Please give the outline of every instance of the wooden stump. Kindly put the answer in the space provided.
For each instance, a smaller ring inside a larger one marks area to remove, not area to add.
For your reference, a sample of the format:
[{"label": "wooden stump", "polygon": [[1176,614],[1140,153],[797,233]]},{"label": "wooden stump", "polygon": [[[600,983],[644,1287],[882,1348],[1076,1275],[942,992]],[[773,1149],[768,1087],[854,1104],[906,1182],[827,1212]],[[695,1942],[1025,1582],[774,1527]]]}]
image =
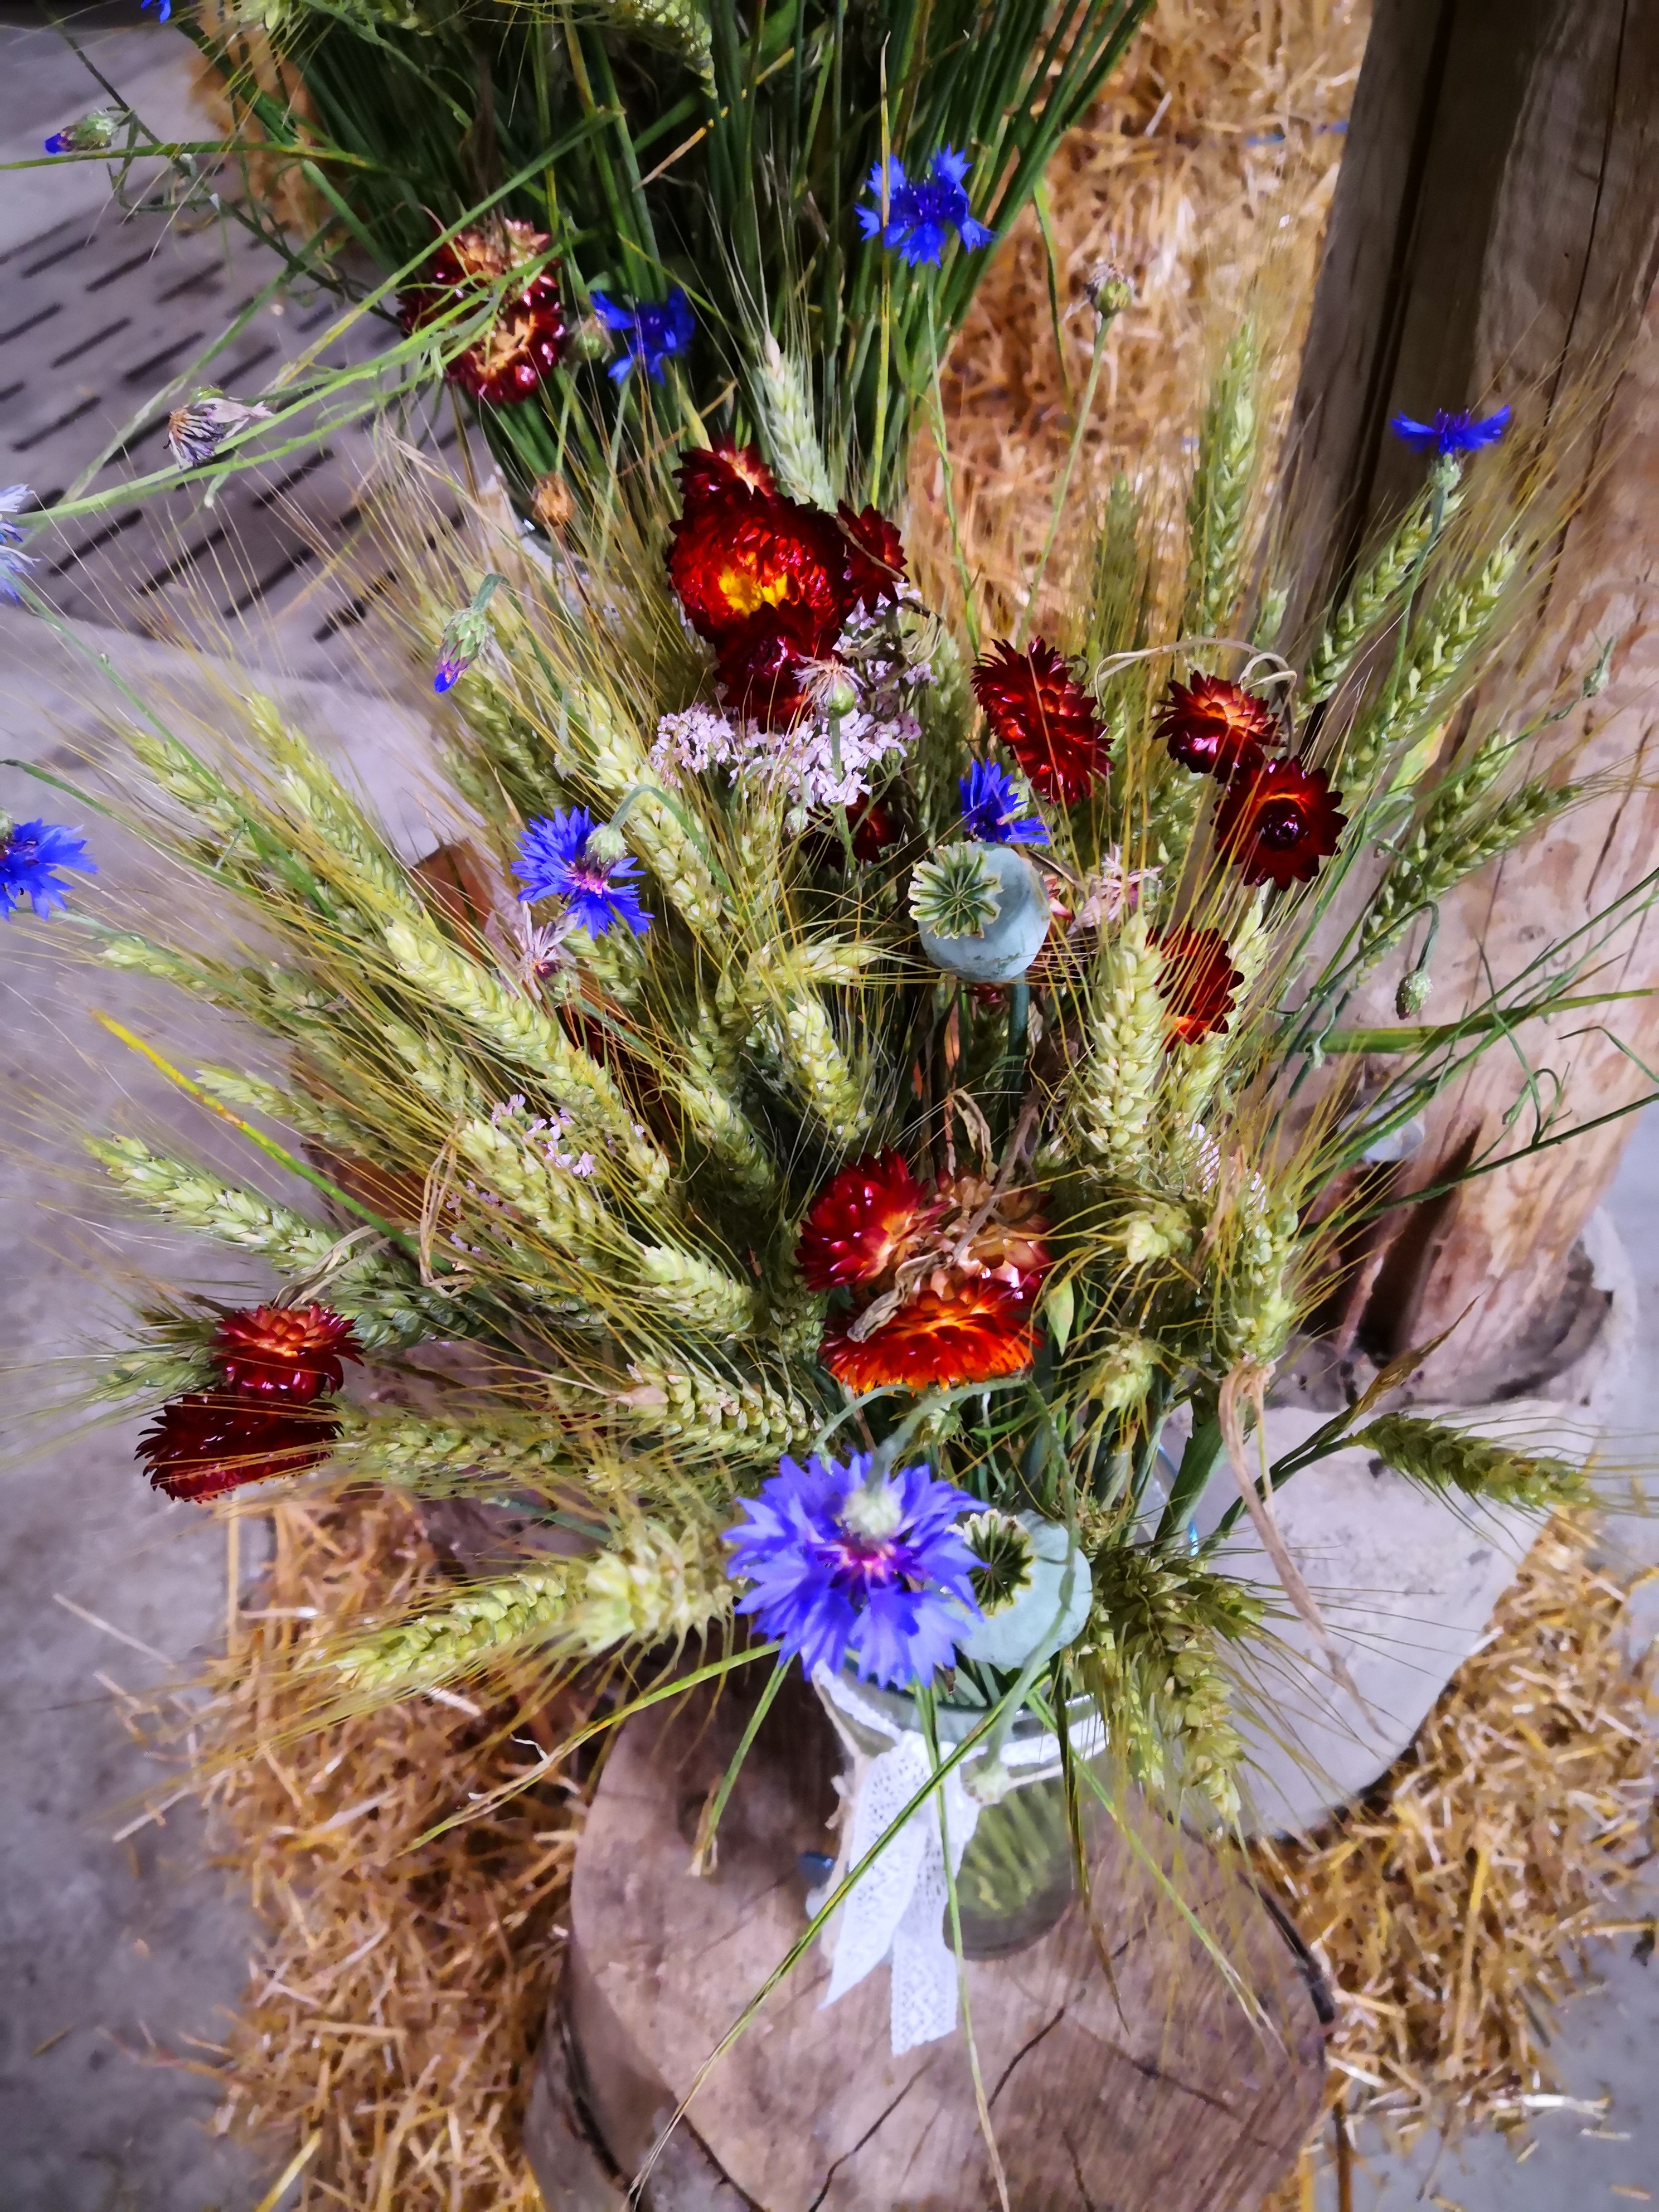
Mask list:
[{"label": "wooden stump", "polygon": [[[1093,1856],[1093,1936],[1079,1899],[1048,1933],[1017,1955],[966,1966],[967,1991],[985,2094],[1015,2212],[1249,2212],[1291,2166],[1319,2109],[1323,2067],[1317,1983],[1255,1890],[1200,1844],[1141,1814],[1138,1844],[1171,1873],[1180,1894],[1246,1982],[1261,2017],[1255,2021],[1133,1849],[1109,1825]],[[833,1849],[835,1737],[805,1686],[779,1697],[744,1766],[720,1827],[718,1870],[708,1879],[689,1873],[690,1843],[746,1718],[745,1693],[732,1687],[629,1723],[613,1749],[578,1852],[564,1999],[565,2038],[550,2034],[530,2136],[532,2158],[556,2212],[601,2212],[608,2186],[579,2136],[582,2106],[623,2178],[635,2176],[699,2069],[805,1928],[800,1853]],[[648,2212],[969,2211],[997,2202],[962,2037],[890,2057],[886,1968],[821,2012],[829,1967],[815,1946],[714,2069],[641,2197]]]}]

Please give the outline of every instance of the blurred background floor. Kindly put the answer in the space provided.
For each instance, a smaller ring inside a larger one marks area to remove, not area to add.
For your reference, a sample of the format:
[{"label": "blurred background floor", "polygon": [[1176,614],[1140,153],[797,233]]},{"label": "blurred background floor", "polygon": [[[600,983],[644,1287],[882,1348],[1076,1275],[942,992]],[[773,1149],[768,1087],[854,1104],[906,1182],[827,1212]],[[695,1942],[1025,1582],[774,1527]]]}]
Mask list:
[{"label": "blurred background floor", "polygon": [[[212,2132],[215,2082],[192,2069],[243,1990],[258,1934],[246,1904],[204,1863],[202,1828],[187,1804],[134,1826],[158,1770],[122,1726],[123,1701],[186,1676],[222,1636],[228,1590],[224,1535],[210,1520],[151,1497],[134,1470],[131,1432],[107,1428],[51,1453],[3,1463],[6,1543],[0,1549],[0,1607],[9,1662],[0,1700],[0,1790],[6,1803],[7,1876],[0,1903],[0,2204],[15,2212],[253,2212],[271,2178],[260,2161]],[[79,1156],[50,1117],[46,1077],[68,1077],[94,1118],[118,1123],[177,1110],[118,1063],[89,1007],[144,1019],[142,988],[88,969],[67,992],[60,972],[8,944],[0,980],[7,1142],[0,1152],[12,1253],[0,1289],[4,1364],[31,1396],[112,1312],[127,1269],[166,1261],[166,1239],[118,1227],[89,1176],[65,1182]],[[1567,2015],[1559,2050],[1573,2109],[1540,2114],[1527,2161],[1489,2136],[1440,2160],[1431,2143],[1402,2160],[1364,2144],[1355,2212],[1395,2212],[1424,2201],[1469,2212],[1559,2212],[1566,2204],[1659,2201],[1659,1968],[1639,1964],[1626,1942],[1601,1959],[1602,1987]],[[99,168],[14,173],[0,193],[0,473],[52,488],[92,456],[120,408],[94,375],[84,419],[24,421],[16,394],[46,367],[74,382],[78,364],[46,357],[51,321],[25,286],[58,277],[51,240],[75,225],[111,320],[154,306],[155,252],[202,255],[188,238],[155,240],[129,268]],[[23,617],[0,617],[0,736],[6,753],[69,769],[99,712],[100,677]],[[1644,1304],[1620,1428],[1627,1454],[1650,1455],[1659,1435],[1659,1120],[1650,1115],[1637,1132],[1607,1204],[1632,1257]],[[0,4],[0,159],[20,156],[102,97],[35,9]],[[193,129],[184,45],[123,1],[72,17],[99,66],[162,130]],[[243,611],[245,651],[306,675],[348,665],[354,629],[300,565]],[[396,709],[368,710],[320,681],[289,690],[313,732],[348,733],[370,792],[398,795],[407,836],[418,833],[422,807],[407,771],[416,738]],[[185,681],[167,643],[89,631],[88,643],[143,680]],[[137,885],[149,863],[140,850],[100,829],[100,866]],[[0,808],[31,812],[29,785],[0,769]],[[337,527],[349,455],[313,515]],[[100,556],[116,575],[131,551],[112,538],[87,555],[71,584]],[[1654,1557],[1653,1525],[1632,1522],[1619,1535],[1634,1555]],[[173,282],[208,283],[181,263]],[[21,252],[46,237],[47,260]]]}]

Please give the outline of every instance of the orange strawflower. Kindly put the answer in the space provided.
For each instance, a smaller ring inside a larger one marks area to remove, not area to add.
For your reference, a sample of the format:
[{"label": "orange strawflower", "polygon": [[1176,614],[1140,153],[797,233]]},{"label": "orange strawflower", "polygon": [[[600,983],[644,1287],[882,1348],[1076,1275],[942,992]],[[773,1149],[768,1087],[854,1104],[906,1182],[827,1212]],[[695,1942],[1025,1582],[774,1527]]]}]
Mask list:
[{"label": "orange strawflower", "polygon": [[1005,1284],[988,1279],[958,1283],[942,1293],[931,1286],[898,1310],[860,1343],[850,1335],[850,1324],[835,1324],[827,1331],[819,1353],[823,1364],[836,1379],[858,1394],[884,1385],[901,1384],[916,1390],[989,1381],[1021,1371],[1033,1358],[1036,1343],[1027,1301]]},{"label": "orange strawflower", "polygon": [[1322,860],[1334,853],[1347,818],[1338,810],[1341,793],[1331,790],[1328,774],[1322,769],[1308,770],[1295,759],[1280,759],[1237,777],[1228,788],[1216,815],[1215,838],[1218,852],[1240,868],[1247,885],[1269,882],[1282,890],[1292,883],[1313,880]]}]

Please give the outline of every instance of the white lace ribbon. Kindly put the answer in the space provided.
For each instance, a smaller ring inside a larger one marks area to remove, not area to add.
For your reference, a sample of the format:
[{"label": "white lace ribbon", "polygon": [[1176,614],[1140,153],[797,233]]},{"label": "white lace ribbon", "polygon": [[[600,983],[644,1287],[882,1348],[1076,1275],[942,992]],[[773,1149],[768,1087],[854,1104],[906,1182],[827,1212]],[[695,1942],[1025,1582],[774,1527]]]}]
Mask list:
[{"label": "white lace ribbon", "polygon": [[[985,1753],[978,1748],[949,1772],[906,1821],[899,1817],[936,1772],[927,1741],[848,1680],[820,1668],[812,1679],[852,1758],[851,1784],[844,1783],[840,1852],[827,1891],[880,1843],[884,1845],[853,1887],[824,1933],[832,1970],[825,2004],[832,2003],[884,1962],[891,1963],[890,2045],[895,2056],[952,2032],[958,2012],[958,1964],[944,1931],[948,1895],[945,1845],[948,1835],[951,1879],[958,1872],[982,1807],[967,1786],[968,1771],[983,1767]],[[1034,1781],[1060,1770],[1061,1749],[1055,1735],[1038,1733],[1006,1741],[1001,1760],[1012,1780]],[[1089,1759],[1101,1747],[1100,1723],[1092,1715],[1071,1734],[1073,1753]],[[872,1754],[866,1746],[870,1737],[887,1747]]]}]

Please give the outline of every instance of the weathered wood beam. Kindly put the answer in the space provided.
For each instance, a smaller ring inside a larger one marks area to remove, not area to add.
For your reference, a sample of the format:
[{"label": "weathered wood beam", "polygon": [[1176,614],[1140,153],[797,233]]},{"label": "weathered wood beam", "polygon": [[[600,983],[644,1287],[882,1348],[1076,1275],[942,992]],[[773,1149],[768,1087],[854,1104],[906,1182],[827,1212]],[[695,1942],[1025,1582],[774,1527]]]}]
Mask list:
[{"label": "weathered wood beam", "polygon": [[[1607,690],[1559,731],[1577,775],[1638,761],[1624,783],[1458,891],[1443,905],[1431,1018],[1448,1020],[1641,878],[1659,858],[1654,716],[1659,710],[1659,12],[1650,0],[1379,0],[1333,210],[1295,411],[1297,468],[1292,527],[1307,601],[1350,562],[1374,519],[1397,507],[1421,480],[1422,459],[1387,435],[1388,416],[1510,402],[1523,425],[1575,423],[1576,493],[1520,674],[1480,708],[1516,720],[1618,638]],[[1378,1354],[1429,1337],[1474,1308],[1421,1377],[1425,1389],[1482,1396],[1513,1364],[1517,1342],[1545,1346],[1575,1239],[1617,1164],[1627,1121],[1467,1185],[1454,1199],[1398,1214],[1360,1336]],[[1437,1108],[1413,1181],[1422,1188],[1497,1140],[1525,1079],[1516,1055],[1499,1049]],[[1583,1014],[1528,1033],[1535,1060],[1570,1077],[1570,1119],[1589,1120],[1652,1086]],[[1626,930],[1597,988],[1659,986],[1659,927]],[[1616,1009],[1620,1033],[1652,1063],[1659,1050],[1659,999]],[[1380,979],[1370,1018],[1386,1018],[1394,968]]]}]

